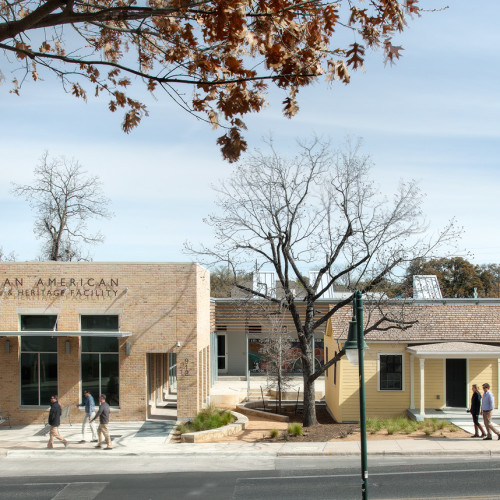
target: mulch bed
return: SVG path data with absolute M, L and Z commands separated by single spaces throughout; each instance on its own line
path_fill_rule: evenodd
M 317 406 L 316 413 L 318 425 L 308 427 L 303 429 L 304 434 L 301 436 L 289 436 L 288 440 L 296 442 L 324 442 L 333 439 L 344 438 L 359 429 L 358 424 L 352 424 L 336 423 L 328 412 L 324 406 Z M 295 422 L 302 423 L 302 414 L 295 414 L 295 405 L 291 405 L 282 407 L 282 411 L 277 413 L 282 415 L 286 415 L 290 418 L 290 422 Z M 276 413 L 276 408 L 274 405 L 266 406 L 266 411 Z M 277 438 L 266 438 L 265 441 L 279 441 L 284 439 L 281 435 Z

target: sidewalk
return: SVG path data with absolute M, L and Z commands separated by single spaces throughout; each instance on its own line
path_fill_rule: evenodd
M 53 451 L 46 448 L 48 436 L 37 435 L 41 429 L 41 425 L 20 426 L 10 429 L 3 425 L 0 429 L 0 456 L 14 457 L 73 456 L 151 456 L 234 455 L 254 455 L 274 457 L 315 456 L 356 456 L 360 454 L 360 441 L 262 443 L 228 443 L 168 444 L 175 422 L 169 421 L 147 421 L 145 422 L 120 422 L 110 424 L 110 432 L 113 442 L 113 450 L 106 451 L 94 448 L 95 443 L 78 443 L 81 438 L 81 428 L 79 424 L 65 424 L 60 426 L 60 434 L 70 442 L 68 448 L 64 448 L 57 440 Z M 383 455 L 389 456 L 468 455 L 500 456 L 500 441 L 495 438 L 491 441 L 466 438 L 433 438 L 368 441 L 368 454 L 372 456 Z

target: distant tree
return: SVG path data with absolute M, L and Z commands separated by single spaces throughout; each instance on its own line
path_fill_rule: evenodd
M 283 114 L 290 119 L 300 109 L 296 98 L 301 88 L 310 85 L 320 78 L 350 83 L 350 71 L 363 68 L 366 49 L 381 47 L 387 61 L 393 63 L 399 58 L 402 47 L 395 44 L 393 37 L 404 30 L 409 17 L 421 15 L 417 0 L 340 0 L 333 2 L 326 0 L 299 1 L 291 0 L 185 0 L 181 1 L 63 0 L 0 0 L 0 45 L 5 57 L 1 65 L 3 71 L 12 58 L 19 63 L 18 76 L 14 77 L 12 92 L 19 94 L 22 85 L 27 79 L 40 80 L 52 75 L 59 79 L 64 90 L 86 100 L 88 93 L 109 98 L 109 110 L 125 109 L 123 130 L 128 133 L 148 112 L 143 102 L 130 96 L 130 87 L 134 79 L 143 83 L 149 93 L 160 89 L 184 110 L 211 124 L 213 128 L 224 127 L 224 134 L 218 139 L 224 158 L 234 162 L 247 147 L 241 132 L 246 129 L 242 118 L 247 114 L 264 109 L 269 85 L 273 84 L 285 92 Z M 190 96 L 185 87 L 193 89 Z M 0 71 L 0 83 L 4 77 Z
M 315 404 L 315 380 L 345 354 L 343 350 L 319 368 L 315 365 L 312 344 L 313 333 L 325 328 L 328 320 L 342 308 L 352 304 L 352 294 L 334 305 L 327 311 L 318 308 L 318 301 L 330 287 L 340 284 L 351 292 L 359 287 L 366 295 L 383 280 L 393 277 L 395 271 L 415 259 L 432 255 L 443 244 L 456 237 L 452 223 L 434 239 L 426 235 L 426 222 L 421 209 L 422 195 L 414 182 L 402 183 L 390 201 L 380 194 L 369 174 L 371 163 L 370 158 L 360 153 L 360 143 L 350 143 L 342 150 L 333 150 L 330 143 L 315 139 L 299 144 L 299 151 L 293 158 L 279 155 L 271 143 L 269 153 L 257 151 L 238 164 L 229 178 L 217 184 L 218 212 L 208 217 L 207 222 L 213 228 L 215 244 L 211 247 L 187 247 L 197 258 L 213 265 L 224 265 L 231 270 L 235 286 L 291 315 L 300 350 L 304 388 L 304 426 L 317 424 Z M 239 272 L 251 270 L 273 269 L 281 295 L 243 285 L 235 279 Z M 386 328 L 407 328 L 408 324 L 387 314 L 379 315 L 375 326 Z M 308 280 L 308 267 L 319 266 L 315 280 Z M 295 283 L 300 283 L 303 291 L 300 297 L 295 294 Z
M 63 157 L 51 159 L 47 152 L 42 156 L 39 166 L 34 169 L 34 182 L 30 185 L 21 185 L 13 184 L 13 193 L 27 201 L 35 213 L 34 232 L 37 238 L 42 239 L 42 260 L 61 261 L 88 260 L 82 253 L 81 244 L 95 244 L 103 241 L 103 237 L 99 232 L 94 234 L 90 233 L 87 224 L 89 220 L 96 218 L 111 217 L 108 207 L 110 202 L 103 194 L 100 179 L 96 176 L 88 176 L 79 163 L 73 160 L 68 160 Z
M 226 298 L 231 297 L 235 288 L 233 275 L 230 269 L 226 266 L 221 266 L 213 269 L 210 274 L 211 292 L 211 297 L 216 298 Z M 252 278 L 251 273 L 239 273 L 236 280 L 241 283 L 251 282 Z
M 443 258 L 426 260 L 420 259 L 413 261 L 408 267 L 404 284 L 404 288 L 412 291 L 412 281 L 414 275 L 436 275 L 438 279 L 443 297 L 454 298 L 454 297 L 461 298 L 473 297 L 475 288 L 479 297 L 488 297 L 495 292 L 493 276 L 490 271 L 473 264 L 461 257 L 453 257 L 449 258 Z
M 14 252 L 12 252 L 8 254 L 5 253 L 2 247 L 0 247 L 0 262 L 13 261 L 15 261 L 15 256 Z
M 491 264 L 487 264 L 479 265 L 482 271 L 481 278 L 484 284 L 485 288 L 487 287 L 490 291 L 488 297 L 500 297 L 500 264 L 489 263 Z

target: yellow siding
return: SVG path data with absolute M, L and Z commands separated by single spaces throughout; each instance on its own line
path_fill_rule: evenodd
M 498 387 L 498 364 L 497 359 L 477 360 L 471 359 L 469 362 L 469 389 L 471 395 L 470 385 L 477 384 L 482 394 L 482 389 L 481 387 L 483 383 L 489 383 L 491 391 L 495 397 L 495 407 L 498 407 L 499 399 L 500 397 Z
M 369 350 L 365 351 L 365 397 L 367 417 L 390 417 L 403 415 L 410 405 L 410 364 L 409 355 L 405 352 L 406 344 L 369 343 Z M 342 383 L 340 394 L 340 404 L 343 421 L 359 421 L 359 384 L 358 367 L 353 366 L 344 358 L 341 364 Z M 389 354 L 403 354 L 403 391 L 379 391 L 378 386 L 378 353 Z
M 444 408 L 446 404 L 445 385 L 445 359 L 425 359 L 424 366 L 424 406 L 428 409 L 439 409 Z M 414 368 L 414 399 L 415 409 L 420 409 L 420 360 L 415 357 Z
M 424 367 L 425 372 L 424 377 L 425 384 L 424 389 L 425 398 L 424 399 L 425 408 L 434 409 L 439 409 L 444 407 L 446 403 L 444 394 L 445 378 L 445 359 L 426 359 Z M 416 385 L 418 379 L 418 387 L 420 392 L 420 373 L 419 360 L 416 360 L 415 366 L 419 368 L 419 375 L 416 379 Z M 419 408 L 420 402 L 420 393 L 415 401 L 416 408 Z
M 332 366 L 328 371 L 328 377 L 325 376 L 325 400 L 330 411 L 333 416 L 338 422 L 342 422 L 342 415 L 339 403 L 339 389 L 341 386 L 341 372 L 340 367 L 341 363 L 337 363 L 337 372 L 336 385 L 334 385 L 334 372 L 335 368 Z M 336 350 L 338 353 L 339 349 L 337 342 L 333 339 L 331 335 L 326 335 L 324 339 L 325 351 L 326 356 L 326 349 L 328 346 L 329 356 L 331 360 Z

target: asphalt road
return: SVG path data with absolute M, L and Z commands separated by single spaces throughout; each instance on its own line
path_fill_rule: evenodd
M 39 499 L 56 500 L 122 500 L 126 499 L 143 500 L 165 499 L 170 500 L 192 499 L 215 500 L 296 500 L 304 499 L 324 500 L 359 500 L 361 496 L 361 484 L 359 472 L 352 463 L 326 468 L 320 468 L 325 462 L 315 459 L 311 461 L 304 457 L 294 466 L 294 461 L 284 462 L 276 470 L 215 472 L 181 472 L 130 474 L 104 474 L 40 477 L 0 477 L 0 499 L 11 500 Z M 500 500 L 500 461 L 460 459 L 447 462 L 441 458 L 416 461 L 402 458 L 371 466 L 369 478 L 369 498 L 380 500 L 399 499 L 412 500 L 435 499 L 477 500 Z

